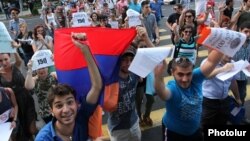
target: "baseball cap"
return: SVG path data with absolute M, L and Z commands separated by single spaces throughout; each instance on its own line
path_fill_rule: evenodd
M 135 47 L 131 46 L 130 47 L 126 49 L 124 53 L 123 52 L 122 56 L 126 55 L 130 55 L 135 56 L 137 49 Z

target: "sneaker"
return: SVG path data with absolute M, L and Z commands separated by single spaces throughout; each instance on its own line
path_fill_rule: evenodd
M 143 120 L 143 121 L 145 124 L 145 125 L 149 126 L 153 126 L 153 122 L 151 118 L 149 117 L 145 117 Z

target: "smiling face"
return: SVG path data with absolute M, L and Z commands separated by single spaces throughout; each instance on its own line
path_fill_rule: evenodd
M 185 28 L 182 32 L 183 38 L 190 38 L 192 35 L 192 31 L 193 33 L 192 28 Z
M 73 95 L 74 94 L 67 94 L 69 95 L 55 96 L 54 100 L 52 104 L 51 113 L 52 111 L 53 115 L 57 120 L 59 124 L 65 125 L 69 125 L 74 124 L 77 113 L 77 103 Z
M 190 66 L 186 68 L 181 67 L 177 66 L 173 71 L 174 72 L 172 72 L 175 79 L 178 85 L 183 88 L 188 88 L 190 86 L 192 78 L 192 74 L 193 66 Z

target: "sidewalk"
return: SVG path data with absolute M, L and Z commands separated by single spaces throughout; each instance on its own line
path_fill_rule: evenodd
M 30 16 L 31 14 L 30 10 L 25 10 L 19 13 L 19 17 L 23 18 L 24 17 L 32 17 Z M 0 21 L 6 21 L 6 17 L 4 13 L 0 14 Z M 41 9 L 38 9 L 39 13 L 41 13 Z

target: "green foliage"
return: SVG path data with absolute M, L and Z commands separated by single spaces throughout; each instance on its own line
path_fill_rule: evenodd
M 37 8 L 34 8 L 32 11 L 32 15 L 39 15 L 39 12 Z

